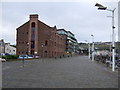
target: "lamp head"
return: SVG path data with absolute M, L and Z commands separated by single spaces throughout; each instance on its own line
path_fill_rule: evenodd
M 95 6 L 98 7 L 98 10 L 106 10 L 108 8 L 98 3 L 96 3 Z

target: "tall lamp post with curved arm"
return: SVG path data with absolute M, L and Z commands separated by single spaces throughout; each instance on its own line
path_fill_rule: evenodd
M 91 35 L 92 39 L 92 61 L 94 61 L 94 35 Z
M 44 45 L 43 44 L 41 45 L 42 51 L 41 56 L 43 59 L 44 55 L 44 50 L 43 52 Z
M 98 7 L 98 10 L 106 10 L 112 12 L 112 17 L 111 15 L 112 19 L 112 70 L 114 73 L 115 69 L 115 42 L 114 29 L 115 29 L 114 22 L 114 13 L 116 8 L 112 9 L 114 10 L 108 9 L 106 9 L 108 8 L 98 3 L 96 3 L 95 6 Z

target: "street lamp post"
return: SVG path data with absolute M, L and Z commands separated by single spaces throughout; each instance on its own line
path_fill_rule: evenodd
M 88 43 L 88 48 L 89 58 L 90 60 L 90 41 L 89 43 L 86 39 L 85 41 Z
M 42 46 L 42 54 L 41 52 L 42 55 L 41 55 L 43 59 L 43 47 L 44 47 L 42 43 L 41 48 Z
M 94 35 L 91 35 L 92 39 L 92 61 L 94 61 Z
M 3 52 L 2 48 L 3 44 L 2 46 L 2 39 L 0 44 L 1 46 L 0 50 L 1 48 L 1 59 L 2 57 L 2 50 Z
M 34 53 L 34 58 L 36 58 L 37 54 L 36 50 Z
M 115 30 L 114 21 L 114 13 L 116 8 L 112 9 L 114 10 L 108 9 L 106 9 L 108 8 L 103 6 L 103 5 L 97 3 L 94 5 L 98 7 L 98 10 L 106 10 L 112 12 L 112 17 L 111 15 L 112 19 L 112 70 L 114 73 L 115 69 L 115 39 L 114 36 L 115 38 L 114 33 L 114 28 Z
M 27 43 L 27 53 L 29 56 L 29 43 Z

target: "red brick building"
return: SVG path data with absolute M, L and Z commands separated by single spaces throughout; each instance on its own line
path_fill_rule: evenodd
M 21 55 L 25 54 L 32 55 L 38 55 L 44 57 L 57 57 L 64 56 L 65 52 L 65 47 L 66 49 L 65 42 L 66 42 L 65 38 L 60 35 L 57 33 L 57 29 L 56 26 L 52 27 L 49 26 L 39 20 L 38 19 L 38 15 L 36 14 L 32 14 L 34 15 L 30 15 L 30 20 L 19 27 L 17 29 L 17 40 L 16 38 L 17 44 L 17 55 Z

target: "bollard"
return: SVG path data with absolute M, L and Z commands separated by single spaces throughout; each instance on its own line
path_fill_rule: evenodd
M 24 66 L 24 62 L 25 60 L 23 56 L 23 58 L 23 68 Z

